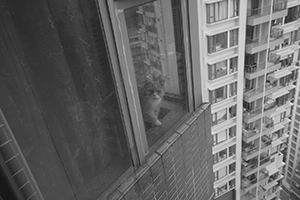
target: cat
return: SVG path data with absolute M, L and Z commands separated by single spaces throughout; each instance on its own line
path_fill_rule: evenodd
M 164 85 L 165 85 L 166 78 L 167 77 L 161 74 L 151 73 L 153 74 L 148 74 L 145 79 L 144 86 L 140 88 L 139 89 L 139 94 L 143 118 L 146 125 L 155 126 L 161 126 L 162 122 L 157 119 L 160 107 L 160 104 L 164 96 L 165 92 Z

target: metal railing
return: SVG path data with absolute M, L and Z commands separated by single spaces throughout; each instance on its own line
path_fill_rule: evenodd
M 273 4 L 273 12 L 276 12 L 281 11 L 287 9 L 287 0 L 279 0 L 277 3 Z
M 265 60 L 264 62 L 256 63 L 249 65 L 251 64 L 245 64 L 245 72 L 251 74 L 265 69 L 266 64 Z
M 270 14 L 271 6 L 272 5 L 269 5 L 265 6 L 253 9 L 247 9 L 247 16 L 249 17 L 253 16 L 258 17 L 268 15 Z
M 251 110 L 245 111 L 243 114 L 244 117 L 248 120 L 255 116 L 257 116 L 257 115 L 262 113 L 262 107 L 258 107 L 260 108 L 255 108 Z
M 268 42 L 268 35 L 265 35 L 260 37 L 254 38 L 246 38 L 246 47 L 254 47 L 265 44 Z

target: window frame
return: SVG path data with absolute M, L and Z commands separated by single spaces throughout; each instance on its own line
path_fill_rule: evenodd
M 191 73 L 195 69 L 192 69 L 192 63 L 191 56 L 193 52 L 189 50 L 196 46 L 192 45 L 190 35 L 191 33 L 189 25 L 192 17 L 188 11 L 191 5 L 189 5 L 187 0 L 180 0 L 181 7 L 182 27 L 181 25 L 182 30 L 184 45 L 183 49 L 185 56 L 184 55 L 187 93 L 187 113 L 170 129 L 165 133 L 150 147 L 149 147 L 147 139 L 142 115 L 136 82 L 135 72 L 134 71 L 127 31 L 125 18 L 124 10 L 136 6 L 155 1 L 153 0 L 143 0 L 139 1 L 133 0 L 116 0 L 112 1 L 106 0 L 97 0 L 100 1 L 106 1 L 110 18 L 109 21 L 112 27 L 110 33 L 106 36 L 111 35 L 115 40 L 113 45 L 109 45 L 111 50 L 115 51 L 112 60 L 114 60 L 113 68 L 117 71 L 119 70 L 118 75 L 120 77 L 119 84 L 116 86 L 122 88 L 123 97 L 124 105 L 126 101 L 126 107 L 121 106 L 121 109 L 126 108 L 125 116 L 130 116 L 124 125 L 130 127 L 128 136 L 134 144 L 131 148 L 136 148 L 135 152 L 139 161 L 135 164 L 143 164 L 148 156 L 168 137 L 176 130 L 179 126 L 195 109 L 195 108 L 201 104 L 201 97 L 194 98 L 200 93 L 194 89 L 202 83 L 193 76 L 197 77 Z

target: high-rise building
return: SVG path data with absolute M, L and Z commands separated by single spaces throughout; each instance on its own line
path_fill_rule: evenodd
M 297 9 L 300 2 L 283 0 L 252 0 L 244 1 L 232 0 L 214 1 L 206 0 L 201 2 L 198 8 L 202 22 L 199 27 L 200 43 L 206 45 L 200 50 L 201 62 L 203 97 L 212 104 L 212 126 L 215 182 L 214 181 L 215 195 L 216 199 L 230 199 L 255 200 L 266 199 L 271 200 L 280 198 L 280 193 L 285 170 L 285 161 L 287 154 L 288 139 L 291 134 L 290 129 L 293 118 L 294 95 L 298 92 L 297 86 L 299 62 L 299 26 Z

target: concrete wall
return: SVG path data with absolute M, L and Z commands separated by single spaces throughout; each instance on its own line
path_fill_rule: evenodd
M 208 200 L 213 199 L 214 195 L 213 186 L 214 176 L 212 169 L 213 164 L 211 126 L 211 112 L 209 104 L 203 104 L 199 110 L 190 118 L 160 147 L 150 156 L 146 164 L 141 167 L 123 182 L 107 199 L 112 200 L 194 200 Z

